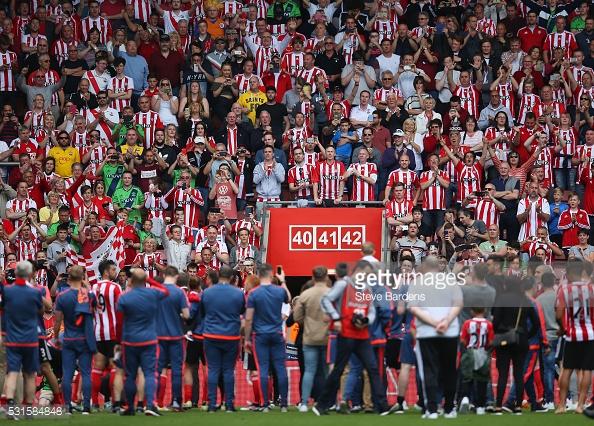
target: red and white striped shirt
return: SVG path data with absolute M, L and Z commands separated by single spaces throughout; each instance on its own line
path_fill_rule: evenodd
M 586 73 L 590 73 L 590 75 L 594 76 L 594 70 L 591 68 L 583 66 L 579 69 L 577 67 L 573 66 L 566 71 L 567 74 L 568 72 L 572 73 L 574 78 L 578 84 L 578 85 L 582 86 L 582 76 Z
M 420 186 L 418 175 L 414 171 L 408 170 L 404 171 L 400 169 L 398 169 L 391 172 L 388 178 L 387 186 L 393 187 L 396 182 L 403 182 L 405 191 L 404 194 L 404 199 L 407 200 L 413 201 L 415 197 L 417 190 Z M 391 194 L 386 194 L 385 197 L 389 196 Z
M 555 130 L 559 132 L 561 137 L 563 138 L 566 143 L 566 145 L 558 154 L 554 156 L 553 161 L 553 168 L 575 168 L 576 166 L 572 165 L 571 158 L 565 156 L 573 155 L 575 151 L 578 146 L 578 133 L 572 125 L 569 129 L 565 129 L 555 128 Z M 560 143 L 557 140 L 556 143 Z
M 199 229 L 197 234 L 196 235 L 196 239 L 195 244 L 197 245 L 207 240 L 207 236 L 206 235 L 208 227 L 208 225 L 200 229 Z M 226 239 L 227 232 L 226 231 L 226 227 L 223 225 L 213 225 L 217 227 L 218 231 L 217 236 L 217 240 L 224 243 Z
M 342 197 L 339 191 L 341 178 L 345 171 L 343 163 L 338 161 L 334 161 L 330 165 L 327 160 L 325 161 L 319 162 L 315 165 L 313 179 L 312 177 L 312 182 L 319 184 L 318 195 L 319 199 L 324 200 L 334 200 Z
M 106 280 L 100 280 L 92 286 L 92 290 L 97 300 L 97 306 L 94 312 L 95 320 L 95 339 L 98 341 L 116 340 L 116 332 L 118 317 L 116 310 L 118 300 L 122 292 L 120 285 L 114 282 Z
M 302 77 L 306 82 L 311 84 L 312 88 L 312 92 L 316 92 L 317 88 L 315 81 L 316 81 L 316 76 L 320 74 L 324 77 L 324 87 L 327 88 L 329 87 L 328 79 L 326 74 L 324 70 L 320 68 L 314 66 L 311 70 L 307 70 L 304 68 L 300 70 L 296 73 L 296 77 Z
M 353 175 L 353 181 L 351 197 L 351 201 L 375 201 L 375 195 L 374 184 L 369 183 L 364 181 L 361 177 L 357 177 Z M 363 177 L 369 177 L 377 181 L 378 172 L 375 163 L 367 163 L 363 164 L 357 163 L 349 165 L 349 169 L 359 171 Z
M 567 103 L 567 99 L 566 92 L 564 87 L 560 87 L 559 89 L 552 89 L 552 97 L 554 102 L 558 102 L 562 104 L 566 104 Z
M 304 149 L 306 139 L 313 136 L 312 132 L 310 128 L 305 126 L 300 129 L 294 128 L 290 129 L 285 136 L 284 143 L 288 141 L 290 136 L 292 138 L 289 148 L 288 164 L 293 166 L 294 162 L 294 157 L 293 152 L 295 148 L 299 147 Z
M 466 348 L 485 349 L 488 343 L 494 341 L 494 330 L 491 322 L 484 318 L 473 318 L 465 321 L 462 327 L 460 338 L 467 341 Z
M 544 249 L 546 253 L 546 257 L 545 262 L 546 265 L 553 266 L 553 262 L 554 254 L 551 248 L 546 244 L 539 241 L 535 239 L 535 240 L 524 245 L 523 249 L 528 255 L 530 257 L 534 256 L 537 249 Z M 558 244 L 550 242 L 550 239 L 548 242 L 550 245 L 558 248 Z
M 570 342 L 587 341 L 594 340 L 594 326 L 593 322 L 594 316 L 594 285 L 588 282 L 574 282 L 560 285 L 557 290 L 556 307 L 565 308 L 564 317 L 565 339 Z
M 22 237 L 16 238 L 14 245 L 14 252 L 16 253 L 18 261 L 31 260 L 35 260 L 35 256 L 38 251 L 42 249 L 42 245 L 38 238 L 31 232 L 31 239 L 28 241 L 24 241 Z
M 150 0 L 126 0 L 126 4 L 133 4 L 135 12 L 135 19 L 138 19 L 144 22 L 149 22 L 152 6 Z
M 470 115 L 479 116 L 478 112 L 478 108 L 480 97 L 480 92 L 473 83 L 468 87 L 456 86 L 453 95 L 459 96 L 461 100 L 461 104 L 462 108 L 469 112 Z
M 424 190 L 422 206 L 424 210 L 445 210 L 446 206 L 445 202 L 446 198 L 446 188 L 442 187 L 438 179 L 436 179 L 429 187 Z M 420 179 L 420 183 L 425 182 L 432 178 L 435 173 L 431 170 L 422 173 Z M 450 181 L 450 179 L 445 171 L 440 170 L 438 173 L 444 180 Z
M 52 46 L 51 53 L 57 60 L 59 65 L 62 65 L 63 62 L 68 59 L 68 55 L 67 51 L 69 46 L 75 46 L 76 48 L 76 43 L 73 36 L 71 42 L 64 42 L 61 38 L 55 41 Z
M 17 67 L 17 57 L 16 53 L 10 51 L 6 51 L 6 53 L 0 53 L 0 66 L 9 65 L 11 66 L 4 71 L 0 71 L 0 91 L 5 92 L 7 91 L 10 92 L 16 91 L 16 85 L 14 80 L 13 69 L 12 67 Z
M 429 30 L 430 31 L 435 31 L 435 27 L 429 27 L 429 26 L 424 28 L 420 26 L 418 27 L 413 28 L 412 32 L 412 36 L 416 38 L 421 37 L 423 34 L 425 28 Z
M 91 140 L 89 136 L 88 132 L 82 133 L 82 134 L 75 131 L 72 138 L 72 147 L 76 148 L 79 152 L 81 160 L 87 152 L 92 146 Z
M 46 111 L 36 112 L 30 110 L 26 112 L 24 119 L 24 123 L 30 120 L 30 125 L 29 123 L 31 137 L 37 137 L 39 132 L 43 129 L 43 120 L 47 113 Z
M 543 50 L 548 51 L 551 53 L 553 52 L 555 48 L 559 47 L 564 50 L 564 58 L 569 59 L 572 57 L 573 51 L 578 49 L 578 47 L 574 34 L 568 31 L 564 31 L 561 33 L 555 32 L 557 33 L 548 34 L 546 38 L 544 43 Z
M 40 34 L 36 36 L 32 36 L 27 34 L 23 34 L 21 37 L 21 44 L 25 44 L 28 47 L 36 47 L 40 39 L 43 39 L 47 41 L 47 39 L 44 35 Z M 30 55 L 28 54 L 25 56 L 27 57 Z
M 314 165 L 304 163 L 302 166 L 296 165 L 289 170 L 288 175 L 288 183 L 290 184 L 293 183 L 296 187 L 303 183 L 310 185 L 311 183 L 312 176 L 314 172 Z M 295 192 L 295 198 L 305 198 L 313 196 L 312 188 L 303 188 Z
M 475 212 L 474 218 L 477 220 L 482 220 L 488 228 L 491 224 L 499 224 L 499 220 L 500 212 L 496 206 L 493 201 L 480 198 L 476 198 L 467 204 L 467 208 Z
M 389 20 L 385 22 L 379 21 L 381 20 L 376 20 L 371 28 L 379 32 L 380 38 L 379 36 L 380 41 L 386 38 L 391 39 L 389 40 L 394 40 L 398 25 L 396 22 Z
M 112 37 L 112 28 L 110 23 L 107 19 L 100 16 L 95 20 L 88 16 L 81 20 L 79 39 L 84 41 L 88 40 L 88 35 L 91 28 L 95 27 L 99 29 L 100 33 L 100 43 L 107 44 Z
M 211 244 L 206 240 L 200 243 L 196 248 L 196 253 L 200 253 L 203 247 L 217 247 L 220 254 L 228 254 L 228 250 L 226 244 L 222 242 L 217 239 L 215 243 Z M 217 257 L 213 252 L 211 264 L 215 269 L 220 269 L 220 267 L 224 265 Z
M 533 166 L 541 166 L 544 170 L 544 179 L 553 182 L 553 160 L 555 153 L 554 148 L 548 147 L 542 150 Z
M 6 209 L 11 209 L 15 213 L 25 213 L 31 208 L 37 208 L 37 203 L 31 198 L 27 198 L 23 200 L 20 200 L 17 198 L 10 200 L 6 203 Z M 13 221 L 16 230 L 21 224 L 22 220 L 18 219 Z
M 249 229 L 249 236 L 248 240 L 249 244 L 254 246 L 258 249 L 260 249 L 260 244 L 261 238 L 256 235 L 253 225 L 249 221 L 245 220 L 238 220 L 232 225 L 232 229 L 231 234 L 234 234 L 237 244 L 239 244 L 239 240 L 238 231 L 243 228 Z M 254 220 L 256 226 L 262 230 L 263 228 L 261 221 Z
M 395 93 L 397 97 L 397 99 L 399 99 L 403 98 L 403 95 L 401 90 L 394 87 L 390 88 L 391 89 L 386 89 L 382 87 L 382 88 L 378 89 L 374 91 L 373 100 L 376 101 L 386 101 L 386 95 L 389 93 Z
M 498 85 L 495 90 L 500 94 L 501 99 L 501 103 L 511 111 L 512 117 L 515 117 L 515 97 L 513 87 L 510 81 L 507 83 Z
M 252 77 L 256 76 L 258 78 L 259 82 L 259 86 L 263 86 L 263 83 L 259 75 L 253 74 L 247 76 L 244 74 L 239 74 L 235 76 L 235 77 L 238 87 L 239 95 L 243 94 L 249 90 L 249 81 Z
M 198 233 L 195 240 L 194 235 L 194 229 L 183 224 L 181 225 L 176 225 L 181 227 L 181 242 L 185 244 L 191 244 L 196 242 L 197 243 L 201 241 L 198 237 L 200 234 L 200 230 Z M 175 224 L 170 224 L 166 226 L 166 236 L 170 235 L 170 228 Z
M 147 209 L 148 214 L 147 219 L 152 220 L 153 218 L 157 218 L 163 220 L 165 219 L 164 210 L 167 209 L 168 205 L 164 200 L 164 197 L 156 197 L 153 193 L 149 192 L 145 192 L 145 206 Z
M 107 87 L 108 93 L 121 93 L 131 91 L 134 89 L 134 84 L 132 78 L 125 76 L 122 78 L 114 77 L 109 80 Z M 112 99 L 112 107 L 117 111 L 121 113 L 126 106 L 130 106 L 130 99 Z
M 323 38 L 318 40 L 315 36 L 312 38 L 308 39 L 303 48 L 304 53 L 305 52 L 311 51 L 316 55 L 324 51 L 323 47 L 324 41 L 324 39 Z M 319 43 L 321 43 L 322 47 L 323 48 L 318 48 Z M 343 45 L 343 57 L 344 55 L 344 51 L 345 47 Z M 348 41 L 344 43 L 347 45 Z
M 199 191 L 193 188 L 189 188 L 189 194 L 180 188 L 173 187 L 165 197 L 165 201 L 173 207 L 171 208 L 182 207 L 184 210 L 184 224 L 189 227 L 198 228 L 199 224 L 199 216 L 200 206 L 204 206 L 204 201 Z
M 306 152 L 304 153 L 305 159 L 305 164 L 311 165 L 315 167 L 315 166 L 318 162 L 322 160 L 322 153 L 320 152 L 314 152 L 310 153 Z
M 486 34 L 491 37 L 495 37 L 496 33 L 496 26 L 493 20 L 485 17 L 484 18 L 477 21 L 477 28 L 480 32 L 484 32 Z
M 548 230 L 547 222 L 542 219 L 535 209 L 537 205 L 541 206 L 541 211 L 545 214 L 550 215 L 550 207 L 547 200 L 539 196 L 536 201 L 532 202 L 529 197 L 524 198 L 519 201 L 517 212 L 518 216 L 525 213 L 529 204 L 532 203 L 531 208 L 526 221 L 522 224 L 518 241 L 524 241 L 529 236 L 533 236 L 537 235 L 537 228 L 544 225 Z
M 286 32 L 286 25 L 284 24 L 269 24 L 268 27 L 269 32 L 270 32 L 273 37 L 278 39 L 282 34 Z
M 145 134 L 145 141 L 144 148 L 148 149 L 152 148 L 155 139 L 154 134 L 156 129 L 164 129 L 164 126 L 162 122 L 158 113 L 154 111 L 148 111 L 147 113 L 139 112 L 135 114 L 135 122 L 141 125 L 144 130 Z
M 479 162 L 471 166 L 466 166 L 461 159 L 455 167 L 456 175 L 457 173 L 458 189 L 458 201 L 462 202 L 470 193 L 481 190 L 483 167 Z
M 581 145 L 577 146 L 575 150 L 575 154 L 577 158 L 581 158 L 585 155 L 588 159 L 590 163 L 594 162 L 594 145 L 589 145 Z M 576 183 L 579 183 L 581 177 L 584 169 L 582 163 L 578 164 L 578 169 L 576 173 Z
M 531 94 L 523 93 L 520 102 L 517 119 L 519 123 L 523 124 L 525 123 L 526 113 L 531 112 L 537 112 L 538 108 L 542 101 L 539 96 L 535 94 Z
M 511 149 L 509 144 L 513 139 L 515 135 L 515 131 L 513 130 L 507 131 L 493 127 L 488 127 L 485 132 L 485 139 L 492 140 L 504 134 L 508 139 L 509 142 L 501 141 L 501 140 L 494 145 L 494 149 L 498 158 L 502 161 L 507 161 L 507 156 Z
M 73 32 L 72 31 L 72 36 L 76 46 L 77 40 L 80 40 L 80 33 L 79 33 L 81 25 L 81 20 L 78 14 L 74 13 L 71 17 L 64 19 L 62 15 L 58 15 L 56 18 L 56 25 L 62 23 L 62 25 L 68 25 L 72 28 Z M 87 39 L 82 40 L 86 41 Z
M 281 69 L 283 69 L 292 76 L 295 76 L 297 72 L 303 69 L 304 59 L 303 61 L 304 56 L 303 52 L 289 52 L 291 53 L 286 53 L 283 57 L 281 65 Z
M 587 93 L 590 95 L 591 99 L 594 99 L 594 86 L 593 86 L 588 89 L 586 89 L 582 86 L 578 85 L 574 91 L 573 94 L 573 105 L 579 105 L 579 100 L 582 94 Z
M 398 219 L 412 214 L 412 209 L 414 206 L 412 202 L 408 200 L 404 200 L 400 202 L 393 198 L 386 206 L 386 218 Z M 392 234 L 395 230 L 395 227 L 391 227 Z
M 279 53 L 275 47 L 267 47 L 259 46 L 256 50 L 256 52 L 253 52 L 254 56 L 254 62 L 256 67 L 255 71 L 258 76 L 261 77 L 263 73 L 268 70 L 268 66 L 270 62 L 273 53 Z
M 245 179 L 244 172 L 244 168 L 247 161 L 238 159 L 237 162 L 237 167 L 240 173 L 239 175 L 235 176 L 234 180 L 236 185 L 238 189 L 237 199 L 245 199 L 246 197 Z
M 133 264 L 139 263 L 141 268 L 144 270 L 149 278 L 154 278 L 159 275 L 159 272 L 155 266 L 155 264 L 164 265 L 160 252 L 155 252 L 150 254 L 144 253 L 138 253 L 134 259 Z
M 231 250 L 237 250 L 237 259 L 238 263 L 244 261 L 245 259 L 249 257 L 254 258 L 255 254 L 255 250 L 254 252 L 253 247 L 250 243 L 248 246 L 244 248 L 239 245 L 238 245 Z
M 232 129 L 230 129 L 227 125 L 226 129 L 227 133 L 227 149 L 228 153 L 232 156 L 236 153 L 237 149 L 238 137 L 238 127 L 236 126 Z

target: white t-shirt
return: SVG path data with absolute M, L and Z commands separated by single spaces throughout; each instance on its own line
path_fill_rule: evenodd
M 177 126 L 177 117 L 171 111 L 171 101 L 178 99 L 173 95 L 169 101 L 165 101 L 161 99 L 160 104 L 160 108 L 158 112 L 162 122 L 164 125 L 173 124 Z M 154 95 L 158 98 L 159 95 Z
M 372 117 L 370 117 L 376 108 L 369 103 L 366 109 L 363 109 L 358 105 L 352 108 L 350 114 L 350 118 L 354 118 L 355 120 L 362 121 L 368 121 L 366 120 L 372 121 Z M 363 127 L 357 129 L 360 138 L 362 137 Z

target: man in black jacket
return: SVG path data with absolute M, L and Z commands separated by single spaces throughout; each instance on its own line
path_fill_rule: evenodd
M 236 154 L 238 146 L 243 144 L 248 146 L 249 142 L 249 138 L 248 135 L 241 127 L 237 126 L 237 115 L 231 111 L 227 113 L 226 119 L 227 125 L 221 128 L 215 137 L 216 143 L 221 143 L 225 145 L 228 153 L 232 156 Z

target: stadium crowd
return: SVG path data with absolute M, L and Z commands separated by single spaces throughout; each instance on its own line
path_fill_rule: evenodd
M 99 392 L 114 411 L 131 416 L 138 410 L 153 416 L 170 405 L 163 400 L 170 369 L 173 412 L 199 405 L 198 370 L 209 360 L 202 397 L 206 411 L 217 411 L 217 386 L 227 411 L 235 412 L 233 372 L 241 339 L 254 392 L 253 410 L 288 409 L 284 325 L 299 328 L 300 412 L 308 412 L 312 397 L 318 416 L 336 408 L 343 413 L 365 410 L 386 414 L 405 411 L 409 373 L 416 364 L 420 406 L 427 419 L 470 412 L 521 413 L 525 393 L 532 412 L 554 409 L 556 366 L 561 365 L 559 414 L 568 408 L 594 416 L 594 409 L 585 409 L 592 371 L 594 288 L 590 281 L 594 256 L 594 175 L 594 12 L 589 1 L 480 0 L 476 1 L 258 0 L 247 5 L 235 1 L 155 0 L 11 0 L 0 9 L 0 205 L 0 265 L 2 269 L 3 341 L 0 352 L 0 386 L 9 419 L 30 415 L 37 373 L 44 376 L 37 404 L 76 407 L 86 414 L 99 407 Z M 315 267 L 312 280 L 292 300 L 282 271 L 262 262 L 263 210 L 291 200 L 298 207 L 343 207 L 345 201 L 385 206 L 390 235 L 390 262 L 382 266 L 401 277 L 405 286 L 357 289 L 352 277 L 372 274 L 378 267 L 371 245 L 362 244 L 363 258 L 351 269 L 339 263 L 331 290 L 326 267 Z M 416 296 L 410 276 L 418 271 L 427 278 L 452 273 L 464 284 L 427 297 L 430 301 L 384 304 L 371 295 Z M 385 368 L 399 371 L 397 404 L 387 405 Z M 490 381 L 491 349 L 499 372 L 495 396 Z M 503 401 L 511 362 L 515 385 Z M 554 260 L 568 262 L 560 277 L 555 278 Z M 350 369 L 338 400 L 337 391 L 347 363 Z

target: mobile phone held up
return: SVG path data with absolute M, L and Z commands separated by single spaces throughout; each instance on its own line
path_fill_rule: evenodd
M 276 271 L 277 275 L 278 275 L 282 274 L 283 270 L 283 269 L 282 265 L 277 265 L 276 267 Z

